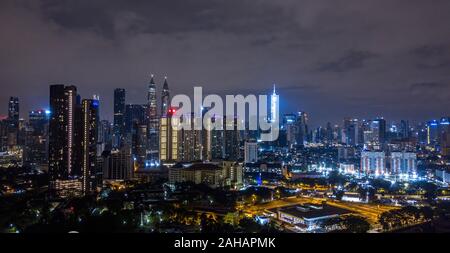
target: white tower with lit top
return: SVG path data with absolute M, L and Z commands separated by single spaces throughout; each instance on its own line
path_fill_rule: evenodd
M 275 83 L 273 86 L 273 92 L 271 96 L 271 107 L 270 122 L 274 123 L 275 122 L 277 121 L 279 116 L 278 115 L 279 96 L 276 93 Z

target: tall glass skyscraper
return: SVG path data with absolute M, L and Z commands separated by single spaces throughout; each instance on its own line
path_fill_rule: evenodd
M 159 139 L 158 135 L 159 129 L 159 121 L 157 113 L 156 85 L 154 81 L 153 75 L 151 75 L 151 79 L 148 88 L 147 103 L 148 101 L 148 142 L 149 160 L 158 160 L 159 154 L 158 156 L 159 148 Z
M 18 97 L 10 97 L 9 103 L 8 106 L 8 128 L 7 140 L 8 146 L 14 146 L 18 144 L 19 126 L 19 101 Z
M 114 90 L 114 113 L 113 134 L 113 147 L 118 148 L 123 144 L 124 132 L 125 124 L 124 120 L 125 108 L 125 93 L 126 95 L 125 89 L 119 88 L 118 88 Z
M 18 127 L 19 119 L 19 101 L 18 97 L 10 97 L 10 98 L 8 106 L 8 119 L 11 125 L 15 126 L 13 127 Z
M 161 101 L 161 117 L 166 117 L 168 113 L 168 111 L 170 107 L 170 92 L 167 81 L 167 77 L 165 77 L 165 80 L 163 86 Z

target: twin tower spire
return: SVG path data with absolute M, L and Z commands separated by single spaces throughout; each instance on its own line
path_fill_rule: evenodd
M 163 117 L 167 116 L 168 111 L 170 106 L 170 92 L 167 80 L 167 76 L 164 77 L 164 82 L 161 97 L 161 109 L 160 113 Z M 154 80 L 154 76 L 155 75 L 151 74 L 151 79 L 149 84 L 148 95 L 148 103 L 151 109 L 153 107 L 155 115 L 156 113 L 156 85 Z

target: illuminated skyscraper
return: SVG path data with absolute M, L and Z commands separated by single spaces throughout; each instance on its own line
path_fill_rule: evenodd
M 450 156 L 450 118 L 448 117 L 443 117 L 439 122 L 438 132 L 439 148 L 442 155 L 446 156 Z
M 203 149 L 202 156 L 203 160 L 219 160 L 224 158 L 224 131 L 220 129 L 215 129 L 217 128 L 212 129 L 212 124 L 221 124 L 223 119 L 222 116 L 215 115 L 210 118 L 212 119 L 205 122 L 207 126 L 201 131 L 202 145 L 202 151 Z M 204 107 L 202 113 L 203 116 L 212 108 Z
M 173 113 L 175 113 L 176 108 L 168 109 L 168 113 L 160 119 L 159 148 L 160 148 L 159 152 L 160 162 L 174 162 L 180 160 L 179 153 L 181 137 L 179 134 L 179 130 L 174 128 L 173 125 L 180 124 L 179 119 L 175 118 L 172 118 Z
M 133 161 L 134 159 L 134 166 L 136 169 L 140 169 L 145 168 L 146 158 L 147 144 L 148 140 L 147 125 L 145 124 L 141 124 L 137 121 L 134 121 L 132 127 L 131 136 L 132 140 L 131 142 Z
M 99 101 L 95 99 L 84 99 L 82 102 L 82 170 L 82 188 L 83 194 L 87 194 L 95 190 L 96 184 L 97 173 L 96 169 L 97 155 L 97 150 L 98 124 L 99 120 L 98 117 L 98 113 Z
M 147 105 L 137 104 L 128 104 L 126 105 L 124 121 L 125 121 L 125 134 L 130 134 L 135 123 L 142 125 L 147 124 Z
M 373 120 L 371 123 L 371 129 L 374 133 L 377 139 L 378 139 L 378 143 L 382 144 L 385 143 L 386 139 L 386 120 L 382 118 L 380 118 Z
M 124 133 L 125 124 L 124 120 L 125 108 L 125 89 L 121 89 L 119 88 L 114 90 L 114 114 L 113 135 L 113 147 L 118 147 L 122 146 L 122 144 L 125 132 Z
M 133 178 L 133 160 L 131 156 L 130 149 L 124 148 L 119 150 L 106 151 L 102 153 L 102 162 L 103 180 L 125 180 Z
M 225 156 L 224 151 L 224 130 L 214 129 L 209 130 L 205 129 L 202 131 L 203 149 L 203 159 L 210 160 L 217 160 L 224 159 Z M 208 125 L 217 123 L 222 122 L 223 116 L 215 116 L 210 119 L 212 120 L 207 122 Z M 211 128 L 211 126 L 208 127 Z
M 304 145 L 304 143 L 309 141 L 308 134 L 309 131 L 308 126 L 308 114 L 305 112 L 298 112 L 297 117 L 296 126 L 296 141 L 297 145 Z
M 148 109 L 148 146 L 149 156 L 150 160 L 158 160 L 159 142 L 158 134 L 159 130 L 159 121 L 157 113 L 157 104 L 156 91 L 156 87 L 152 74 L 151 79 L 148 88 L 147 100 L 148 104 L 147 111 Z
M 170 107 L 170 92 L 167 81 L 167 77 L 166 76 L 164 82 L 163 87 L 161 101 L 161 117 L 166 117 L 168 113 L 168 111 Z
M 286 134 L 286 144 L 289 146 L 295 145 L 296 143 L 296 136 L 298 131 L 298 127 L 296 124 L 297 120 L 297 116 L 294 114 L 285 114 L 283 118 L 283 124 L 282 128 L 285 130 Z
M 450 118 L 444 118 L 446 117 L 442 118 L 443 119 L 429 121 L 427 124 L 426 132 L 427 138 L 427 145 L 440 150 L 441 148 L 442 147 L 447 145 L 447 135 L 450 131 Z
M 112 148 L 112 138 L 111 125 L 109 121 L 107 120 L 102 120 L 99 122 L 98 131 L 98 137 L 97 144 L 98 142 L 97 152 L 97 156 L 99 156 L 106 150 L 111 150 Z
M 271 101 L 270 120 L 272 123 L 278 121 L 279 123 L 279 117 L 278 113 L 279 107 L 279 97 L 276 93 L 275 87 L 275 83 L 273 87 L 273 92 L 271 96 Z
M 8 146 L 14 146 L 18 144 L 19 126 L 19 101 L 18 97 L 10 97 L 9 103 L 8 106 L 8 138 Z
M 240 159 L 241 159 L 240 143 L 241 139 L 240 136 L 240 132 L 238 129 L 238 117 L 228 118 L 224 117 L 224 147 L 225 159 L 232 161 L 236 161 Z
M 49 164 L 50 190 L 64 190 L 60 187 L 71 187 L 78 184 L 75 182 L 68 182 L 68 180 L 75 180 L 79 176 L 79 170 L 80 164 L 76 161 L 80 161 L 77 156 L 76 147 L 80 149 L 76 132 L 77 96 L 77 90 L 75 86 L 66 86 L 62 84 L 50 85 L 50 110 L 49 133 L 49 156 L 48 160 Z M 75 190 L 82 190 L 80 189 L 72 189 Z
M 258 145 L 256 141 L 246 141 L 244 145 L 244 162 L 247 163 L 253 163 L 258 161 Z
M 50 114 L 50 110 L 34 110 L 29 112 L 29 124 L 30 128 L 31 128 L 26 137 L 26 145 L 25 147 L 26 151 L 25 153 L 27 157 L 23 159 L 29 164 L 32 165 L 42 165 L 46 163 L 48 158 L 47 152 L 48 142 L 47 135 L 48 137 L 48 125 Z
M 359 124 L 357 119 L 353 119 L 347 118 L 345 119 L 344 120 L 344 126 L 343 130 L 344 136 L 343 135 L 344 141 L 344 143 L 348 145 L 354 146 L 358 144 L 359 134 Z
M 189 123 L 191 127 L 191 130 L 182 129 L 178 131 L 181 139 L 181 142 L 179 146 L 179 159 L 183 161 L 188 161 L 203 160 L 203 148 L 204 141 L 203 143 L 202 135 L 203 131 L 194 129 L 195 124 L 202 124 L 202 118 L 198 117 L 193 113 L 190 115 L 184 115 L 182 120 Z
M 18 127 L 19 119 L 19 101 L 18 97 L 10 97 L 9 103 L 8 106 L 8 119 L 10 122 L 12 124 L 17 127 Z
M 410 138 L 411 136 L 411 132 L 410 125 L 408 120 L 401 120 L 400 125 L 400 137 L 403 138 Z

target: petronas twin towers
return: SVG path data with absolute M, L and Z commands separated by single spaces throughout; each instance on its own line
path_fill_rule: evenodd
M 148 124 L 149 142 L 149 154 L 152 160 L 158 160 L 159 144 L 159 117 L 166 117 L 170 106 L 170 91 L 168 86 L 167 77 L 164 78 L 164 82 L 162 91 L 160 116 L 158 116 L 157 107 L 157 89 L 156 85 L 154 81 L 154 76 L 152 73 L 150 82 L 148 88 L 147 103 L 148 101 L 148 118 L 149 126 Z
M 157 94 L 157 88 L 154 80 L 154 76 L 152 73 L 150 82 L 148 88 L 148 94 L 147 99 L 148 103 L 149 115 L 150 119 L 153 117 L 157 118 L 157 97 L 156 92 Z M 160 113 L 161 117 L 167 116 L 167 114 L 170 104 L 170 91 L 168 86 L 167 77 L 165 77 L 163 87 L 161 99 L 161 109 Z

